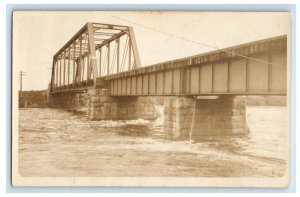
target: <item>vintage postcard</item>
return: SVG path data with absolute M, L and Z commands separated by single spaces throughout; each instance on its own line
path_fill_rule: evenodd
M 290 184 L 290 82 L 291 18 L 289 12 L 212 12 L 190 11 L 14 11 L 13 16 L 13 119 L 12 142 L 12 177 L 14 186 L 101 186 L 198 187 L 266 187 L 285 188 Z

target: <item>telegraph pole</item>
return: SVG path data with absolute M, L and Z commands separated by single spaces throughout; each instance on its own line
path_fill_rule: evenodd
M 23 84 L 22 85 L 23 81 L 23 76 L 26 76 L 26 72 L 22 71 L 20 71 L 20 92 L 22 92 L 22 86 Z

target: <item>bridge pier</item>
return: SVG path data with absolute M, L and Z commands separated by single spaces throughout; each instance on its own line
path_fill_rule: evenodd
M 52 108 L 71 109 L 77 109 L 81 107 L 80 100 L 80 94 L 78 94 L 71 92 L 61 92 L 59 93 L 52 93 L 54 94 L 49 93 L 47 96 L 47 100 L 48 106 Z
M 191 96 L 169 96 L 164 98 L 164 132 L 166 137 L 170 139 L 175 139 L 190 140 L 188 139 L 199 140 L 206 136 L 222 136 L 243 135 L 248 133 L 248 129 L 246 123 L 246 104 L 243 98 L 235 96 L 224 95 L 214 99 L 197 99 Z M 155 119 L 159 116 L 155 106 L 163 99 L 153 96 L 109 96 L 106 89 L 89 89 L 87 93 L 87 114 L 90 120 L 116 120 L 145 119 L 151 120 Z M 49 107 L 67 109 L 77 109 L 81 107 L 79 94 L 69 93 L 57 93 L 48 95 L 48 103 Z
M 106 89 L 89 89 L 88 92 L 89 99 L 88 106 L 87 114 L 90 120 L 124 120 L 137 119 L 141 118 L 150 120 L 159 117 L 155 109 L 156 97 L 144 97 L 130 96 L 132 97 L 126 96 L 119 97 L 113 96 L 109 96 Z
M 215 136 L 238 135 L 242 135 L 248 133 L 246 122 L 246 109 L 245 101 L 241 98 L 233 96 L 221 96 L 216 99 L 197 99 L 192 97 L 176 96 L 171 96 L 173 97 L 166 98 L 164 104 L 164 129 L 166 137 L 173 139 L 180 139 L 189 140 L 187 139 L 199 140 L 206 136 Z

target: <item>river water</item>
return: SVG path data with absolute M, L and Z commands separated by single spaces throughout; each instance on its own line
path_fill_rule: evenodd
M 85 115 L 57 109 L 41 108 L 20 109 L 19 114 L 19 173 L 23 176 L 53 177 L 60 176 L 74 177 L 79 176 L 92 176 L 96 177 L 109 176 L 131 176 L 158 177 L 171 176 L 194 177 L 276 177 L 285 175 L 286 164 L 288 128 L 287 107 L 247 107 L 247 122 L 250 132 L 248 136 L 242 137 L 210 137 L 199 142 L 189 141 L 174 141 L 163 138 L 163 116 L 154 121 L 139 120 L 121 121 L 90 121 Z M 163 108 L 158 106 L 157 110 L 163 115 Z

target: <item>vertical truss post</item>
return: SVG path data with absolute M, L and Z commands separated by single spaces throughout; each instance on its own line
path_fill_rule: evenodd
M 128 27 L 129 32 L 130 42 L 132 46 L 133 53 L 135 64 L 135 65 L 137 68 L 142 66 L 141 65 L 141 64 L 139 55 L 137 45 L 135 38 L 134 32 L 132 27 Z
M 94 86 L 96 86 L 96 80 L 98 76 L 97 66 L 97 62 L 95 50 L 94 36 L 93 25 L 92 23 L 88 23 L 87 27 L 88 29 L 88 36 L 89 46 L 90 62 L 90 66 L 92 67 L 93 73 Z
M 59 61 L 57 56 L 57 59 L 55 61 L 56 73 L 55 74 L 56 78 L 55 76 L 56 80 L 55 78 L 56 83 L 55 84 L 57 90 L 58 85 L 59 81 L 58 83 L 58 67 Z
M 109 74 L 110 60 L 110 43 L 108 43 L 107 46 L 107 77 Z
M 65 85 L 65 81 L 66 71 L 66 52 L 62 53 L 64 54 L 63 67 L 63 75 L 64 73 L 63 78 L 63 85 Z
M 81 62 L 82 64 L 81 58 L 82 60 L 82 36 L 81 34 L 79 39 L 80 47 L 78 60 L 77 63 L 78 61 L 77 68 L 77 72 L 76 81 L 79 82 L 81 81 L 82 65 Z
M 59 60 L 55 59 L 55 65 L 56 69 L 55 78 L 55 87 L 58 87 L 58 61 Z
M 128 45 L 128 53 L 129 51 L 128 55 L 129 59 L 128 57 L 128 70 L 132 69 L 131 68 L 131 39 L 129 35 L 128 36 L 129 40 Z
M 70 53 L 71 49 L 69 46 L 68 51 L 68 72 L 67 70 L 68 74 L 67 76 L 68 82 L 68 87 L 69 89 L 70 79 L 69 81 L 70 75 L 70 59 L 71 61 Z
M 57 56 L 56 65 L 56 88 L 60 87 L 59 86 L 59 60 Z
M 60 57 L 59 63 L 60 61 L 59 66 L 59 88 L 61 85 L 61 81 L 62 75 L 61 77 L 62 73 L 61 75 L 62 64 L 62 60 Z
M 50 91 L 53 91 L 54 90 L 55 76 L 55 58 L 53 57 L 52 67 L 51 82 Z
M 82 60 L 82 81 L 84 81 L 84 76 L 85 72 L 84 74 L 85 68 L 85 57 L 83 57 Z
M 81 69 L 80 78 L 79 77 L 80 82 L 82 82 L 84 78 L 83 74 L 84 76 L 84 63 L 83 54 L 80 59 L 80 65 Z
M 116 39 L 117 49 L 117 73 L 119 73 L 119 58 L 120 54 L 119 56 L 120 50 L 120 39 L 118 38 Z
M 86 75 L 87 73 L 86 77 L 87 75 L 86 86 L 88 85 L 89 77 L 89 56 L 87 56 L 87 66 L 86 64 L 87 68 L 87 72 Z
M 73 45 L 73 79 L 72 84 L 75 85 L 75 76 L 76 78 L 75 73 L 75 61 L 76 55 L 75 57 L 76 53 L 76 41 Z
M 99 60 L 99 75 L 101 78 L 101 74 L 102 64 L 101 66 L 102 58 L 102 46 L 99 50 L 99 57 L 100 55 Z

